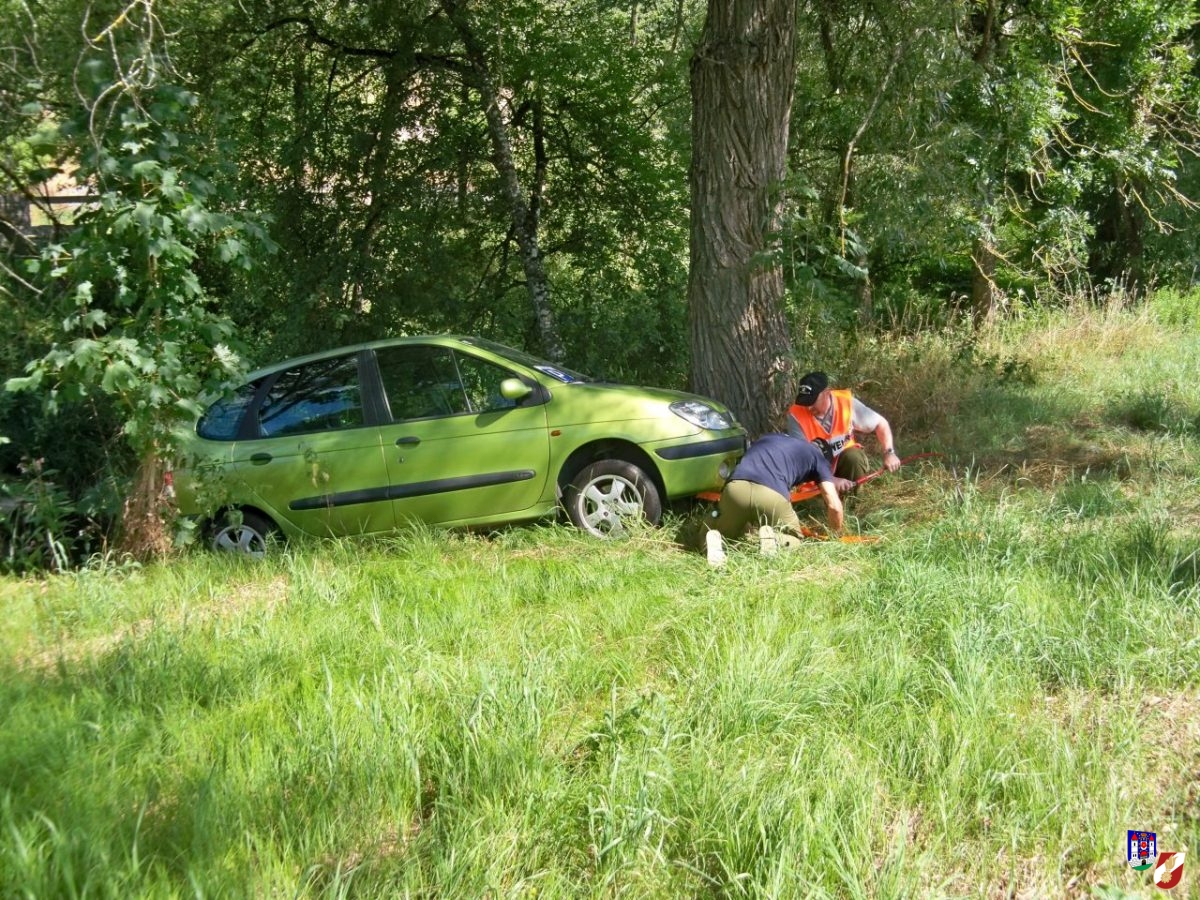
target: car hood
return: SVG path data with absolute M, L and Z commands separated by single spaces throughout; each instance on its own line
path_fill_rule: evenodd
M 682 435 L 698 433 L 701 429 L 669 411 L 670 404 L 683 400 L 693 400 L 704 403 L 732 417 L 725 406 L 711 399 L 684 392 L 667 389 L 598 382 L 569 383 L 551 386 L 552 398 L 549 405 L 548 417 L 552 426 L 658 419 L 673 426 L 670 430 Z

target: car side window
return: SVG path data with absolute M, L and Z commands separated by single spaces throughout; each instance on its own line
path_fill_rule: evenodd
M 491 363 L 466 354 L 456 353 L 459 370 L 471 411 L 477 413 L 496 411 L 516 407 L 516 402 L 502 396 L 500 389 L 501 382 L 514 376 L 512 372 Z
M 210 440 L 221 441 L 233 441 L 238 437 L 243 416 L 253 400 L 261 381 L 257 381 L 237 387 L 230 395 L 216 401 L 204 412 L 197 425 L 197 432 L 200 437 Z
M 393 421 L 451 416 L 469 411 L 451 351 L 447 348 L 424 346 L 399 346 L 379 349 L 376 353 L 381 378 Z
M 361 391 L 359 385 L 357 355 L 350 355 L 310 363 L 281 373 L 262 402 L 259 412 L 260 433 L 264 438 L 359 427 L 365 423 Z

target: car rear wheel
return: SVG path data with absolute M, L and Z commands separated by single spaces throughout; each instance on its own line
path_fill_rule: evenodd
M 565 492 L 565 504 L 569 518 L 578 527 L 596 536 L 605 538 L 622 535 L 633 522 L 640 520 L 656 525 L 661 520 L 662 506 L 660 494 L 652 478 L 636 465 L 620 460 L 609 459 L 593 463 L 584 468 L 572 481 Z
M 278 531 L 270 521 L 261 515 L 247 511 L 233 511 L 224 514 L 217 523 L 213 531 L 211 545 L 215 551 L 235 554 L 257 559 L 265 558 L 269 546 L 278 536 Z

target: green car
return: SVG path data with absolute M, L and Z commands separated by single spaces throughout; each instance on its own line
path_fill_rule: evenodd
M 448 526 L 486 525 L 531 520 L 555 514 L 562 507 L 575 525 L 599 537 L 619 533 L 634 517 L 658 524 L 665 502 L 718 488 L 745 448 L 745 433 L 728 410 L 715 401 L 679 392 L 601 382 L 496 343 L 472 337 L 440 336 L 383 340 L 293 359 L 252 373 L 241 386 L 208 408 L 197 424 L 187 467 L 174 472 L 174 486 L 181 513 L 206 522 L 215 548 L 262 556 L 272 534 L 341 536 L 383 532 L 415 521 Z

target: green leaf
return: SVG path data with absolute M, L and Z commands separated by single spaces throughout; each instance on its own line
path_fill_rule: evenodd
M 222 262 L 231 262 L 239 259 L 244 253 L 245 249 L 243 244 L 237 238 L 228 238 L 219 244 L 219 256 Z
M 77 366 L 86 367 L 91 365 L 99 360 L 101 353 L 101 345 L 98 341 L 87 338 L 80 338 L 71 343 L 70 353 L 61 350 L 55 353 L 48 354 L 48 358 L 58 357 L 65 363 L 73 362 Z
M 175 402 L 175 406 L 192 418 L 198 418 L 203 411 L 203 406 L 194 400 L 187 398 L 178 398 Z
M 148 179 L 156 178 L 162 170 L 161 164 L 155 160 L 142 160 L 133 164 L 130 170 L 132 175 L 137 178 Z
M 5 383 L 5 390 L 14 393 L 36 389 L 41 383 L 41 373 L 38 372 L 32 375 L 23 377 L 15 377 L 7 379 Z
M 104 328 L 108 317 L 106 311 L 102 309 L 91 309 L 81 318 L 80 325 L 86 328 Z
M 867 270 L 854 264 L 840 256 L 833 256 L 832 260 L 835 266 L 839 271 L 848 276 L 855 279 L 865 279 L 867 275 Z
M 153 231 L 160 224 L 161 220 L 157 213 L 156 204 L 144 201 L 139 201 L 134 208 L 133 213 L 133 217 L 137 224 L 143 231 Z
M 101 388 L 107 393 L 116 393 L 129 387 L 135 380 L 133 370 L 126 362 L 119 360 L 108 364 L 101 379 Z

